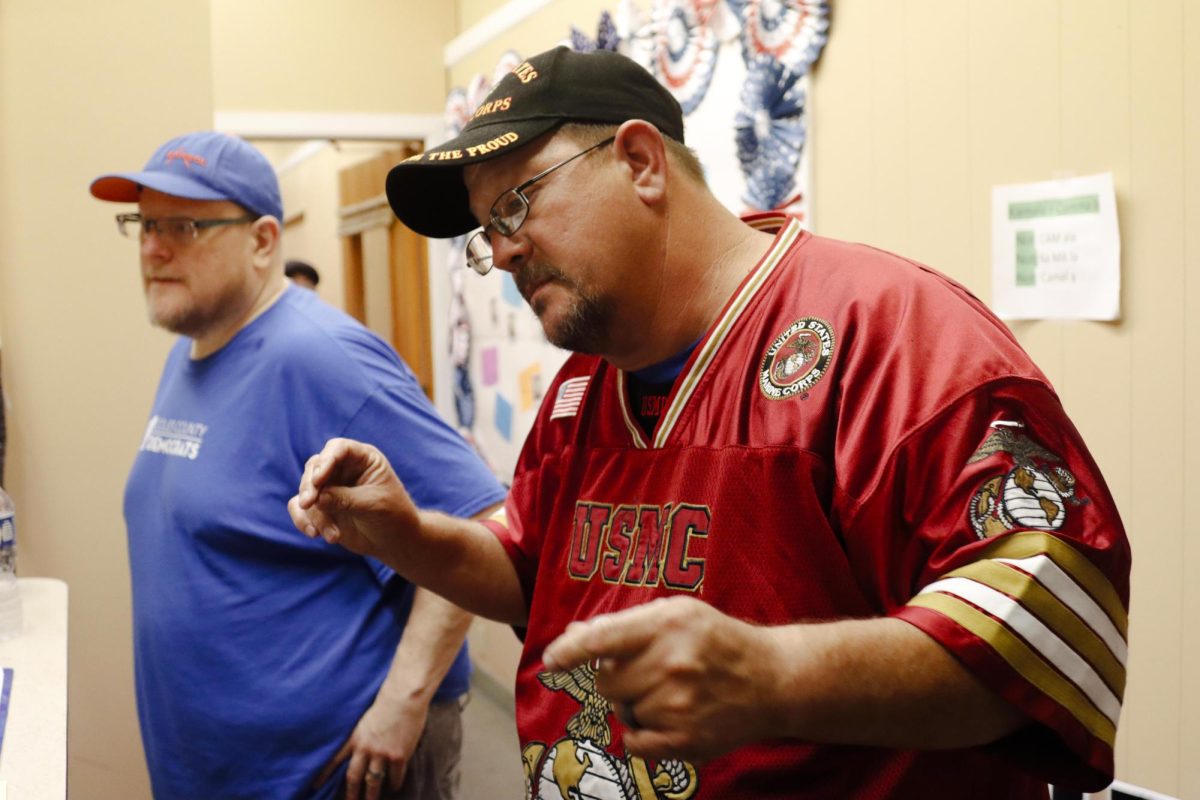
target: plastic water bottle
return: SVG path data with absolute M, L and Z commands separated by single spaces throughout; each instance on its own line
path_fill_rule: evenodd
M 0 641 L 14 638 L 22 632 L 22 615 L 21 600 L 16 575 L 15 509 L 11 499 L 0 486 Z

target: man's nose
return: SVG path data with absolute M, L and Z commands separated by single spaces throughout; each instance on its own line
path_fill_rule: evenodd
M 143 232 L 140 236 L 140 252 L 143 260 L 163 261 L 170 256 L 171 249 L 167 240 L 158 230 L 151 232 Z
M 531 247 L 529 240 L 519 232 L 515 233 L 511 236 L 504 236 L 496 232 L 488 232 L 493 251 L 493 266 L 508 272 L 513 272 L 527 261 Z

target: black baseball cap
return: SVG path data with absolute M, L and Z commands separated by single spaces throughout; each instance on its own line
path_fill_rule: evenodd
M 414 231 L 433 238 L 449 238 L 479 227 L 468 206 L 468 197 L 462 174 L 463 167 L 513 152 L 563 123 L 574 122 L 619 124 L 632 119 L 644 120 L 656 126 L 661 133 L 682 143 L 684 139 L 683 113 L 678 101 L 645 68 L 623 55 L 608 51 L 582 53 L 560 46 L 527 59 L 499 81 L 458 136 L 419 155 L 412 156 L 391 169 L 386 180 L 386 195 L 397 218 Z
M 306 278 L 315 286 L 319 284 L 320 278 L 319 274 L 315 268 L 310 264 L 301 260 L 286 260 L 284 267 L 284 275 L 289 278 L 294 278 L 297 274 Z

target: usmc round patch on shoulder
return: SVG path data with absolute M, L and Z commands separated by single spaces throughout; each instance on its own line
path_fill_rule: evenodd
M 759 388 L 768 399 L 784 399 L 810 390 L 825 375 L 835 347 L 835 338 L 832 328 L 827 322 L 815 317 L 805 317 L 794 322 L 775 338 L 764 354 L 760 367 Z

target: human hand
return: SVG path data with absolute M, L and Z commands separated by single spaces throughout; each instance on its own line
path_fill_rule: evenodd
M 428 704 L 415 700 L 401 701 L 388 698 L 382 693 L 364 714 L 347 741 L 324 767 L 313 785 L 321 786 L 342 762 L 350 759 L 345 776 L 345 800 L 378 800 L 389 795 L 384 790 L 385 783 L 389 791 L 398 791 L 403 785 L 409 761 L 415 751 L 425 726 Z
M 596 690 L 610 701 L 628 727 L 623 743 L 631 754 L 647 758 L 680 758 L 695 762 L 706 761 L 747 743 L 778 735 L 776 669 L 779 659 L 769 628 L 751 625 L 723 614 L 707 604 L 690 597 L 673 597 L 568 625 L 565 631 L 545 648 L 542 659 L 548 670 L 565 671 L 597 659 Z
M 307 461 L 297 494 L 288 503 L 289 514 L 297 528 L 310 537 L 322 536 L 327 542 L 340 544 L 356 553 L 379 557 L 386 551 L 388 542 L 397 532 L 414 529 L 419 523 L 419 512 L 383 454 L 373 446 L 348 439 L 331 439 L 320 452 Z

